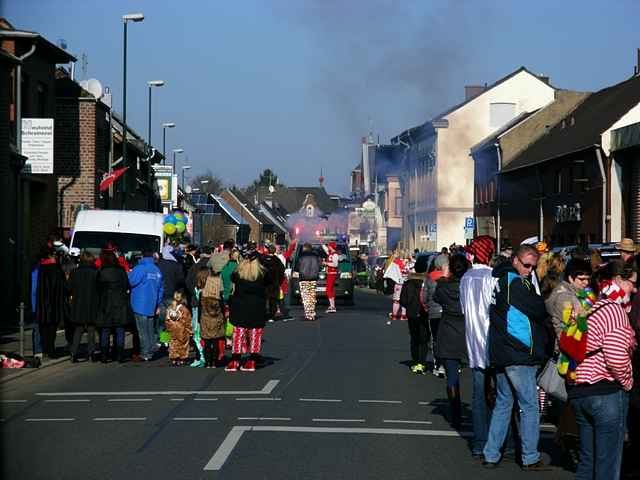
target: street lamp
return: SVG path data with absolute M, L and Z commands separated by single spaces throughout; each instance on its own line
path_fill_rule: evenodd
M 176 124 L 172 122 L 167 122 L 169 123 L 164 123 L 162 124 L 163 130 L 163 165 L 167 164 L 166 163 L 166 129 L 169 128 L 173 128 L 177 125 Z
M 185 171 L 191 169 L 191 166 L 187 165 L 183 165 L 185 166 L 182 166 L 182 189 L 184 193 L 185 185 Z
M 185 151 L 181 148 L 176 148 L 178 149 L 173 149 L 173 172 L 175 175 L 176 171 L 176 154 L 180 154 L 184 152 Z
M 127 167 L 127 136 L 126 113 L 127 71 L 127 25 L 129 21 L 136 22 L 140 22 L 144 20 L 144 15 L 141 13 L 124 14 L 122 18 L 124 29 L 123 54 L 123 109 L 122 113 L 123 119 L 123 147 L 122 156 L 123 166 Z M 126 171 L 123 175 L 122 185 L 123 199 L 122 206 L 124 210 L 126 207 L 126 199 L 127 195 L 126 182 Z
M 151 149 L 151 127 L 152 105 L 152 87 L 162 87 L 166 83 L 162 80 L 153 80 L 151 81 L 147 81 L 148 89 L 148 144 Z

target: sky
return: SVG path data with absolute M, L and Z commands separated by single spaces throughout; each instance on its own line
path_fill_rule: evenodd
M 180 165 L 191 165 L 191 176 L 210 170 L 228 185 L 247 186 L 267 167 L 275 171 L 286 186 L 316 186 L 322 170 L 329 193 L 348 194 L 351 170 L 360 160 L 360 139 L 371 131 L 382 143 L 406 129 L 419 124 L 464 99 L 464 85 L 491 83 L 522 66 L 536 73 L 549 76 L 555 87 L 592 92 L 628 78 L 633 72 L 640 40 L 637 20 L 640 16 L 640 1 L 548 0 L 525 1 L 482 0 L 240 0 L 229 2 L 218 0 L 0 0 L 0 13 L 18 29 L 37 31 L 55 44 L 64 39 L 68 51 L 78 58 L 76 79 L 96 78 L 113 92 L 114 109 L 122 111 L 123 13 L 143 12 L 145 20 L 128 26 L 127 123 L 142 136 L 147 136 L 147 80 L 165 80 L 165 86 L 153 90 L 152 143 L 162 149 L 162 122 L 176 122 L 176 128 L 167 131 L 167 149 L 184 148 Z M 85 73 L 80 61 L 84 53 L 88 60 Z

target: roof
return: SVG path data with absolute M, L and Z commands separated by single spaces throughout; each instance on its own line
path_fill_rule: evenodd
M 17 65 L 21 64 L 22 62 L 20 59 L 6 51 L 1 48 L 0 49 L 0 60 L 4 61 L 5 62 Z
M 303 205 L 305 199 L 308 194 L 312 194 L 320 210 L 324 213 L 331 213 L 336 210 L 337 206 L 335 200 L 334 202 L 323 187 L 278 187 L 273 193 L 273 202 L 290 214 L 299 212 Z
M 640 102 L 640 75 L 635 75 L 627 80 L 589 95 L 576 108 L 569 112 L 546 133 L 525 150 L 520 153 L 503 171 L 511 171 L 544 162 L 548 160 L 584 150 L 596 145 L 600 145 L 602 134 L 627 112 Z
M 551 87 L 555 89 L 551 84 L 544 80 L 539 76 L 529 70 L 526 67 L 522 66 L 521 67 L 496 81 L 490 85 L 484 87 L 484 89 L 476 95 L 472 96 L 442 112 L 423 124 L 411 128 L 394 137 L 395 140 L 399 139 L 404 136 L 410 136 L 412 132 L 426 125 L 443 120 L 451 113 L 463 107 L 489 91 L 510 79 L 520 73 L 525 72 Z
M 258 222 L 264 225 L 267 225 L 272 223 L 264 214 L 263 215 L 250 200 L 244 196 L 244 194 L 237 189 L 233 188 L 229 190 L 248 211 L 256 218 Z
M 242 224 L 248 224 L 241 215 L 225 201 L 222 197 L 217 195 L 211 194 L 210 196 L 218 203 L 221 208 L 233 221 L 239 225 Z
M 475 153 L 479 151 L 483 150 L 488 147 L 493 147 L 500 137 L 515 126 L 524 121 L 539 110 L 535 110 L 530 112 L 524 112 L 515 117 L 510 121 L 502 127 L 479 142 L 470 149 L 471 154 Z
M 12 25 L 4 19 L 0 19 L 0 38 L 16 39 L 20 38 L 29 39 L 35 41 L 37 46 L 42 46 L 45 50 L 52 58 L 57 63 L 63 63 L 74 62 L 78 59 L 61 48 L 50 42 L 46 38 L 35 32 L 13 29 Z
M 283 218 L 265 202 L 261 202 L 258 206 L 258 208 L 262 214 L 264 214 L 270 220 L 272 224 L 284 233 L 288 233 L 288 229 L 286 223 L 286 219 Z

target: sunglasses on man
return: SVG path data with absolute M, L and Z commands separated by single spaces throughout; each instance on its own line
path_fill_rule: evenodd
M 537 266 L 534 264 L 525 263 L 519 258 L 521 257 L 516 257 L 521 265 L 526 269 L 531 270 L 535 268 Z

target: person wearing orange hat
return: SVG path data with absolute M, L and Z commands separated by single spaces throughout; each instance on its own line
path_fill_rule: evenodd
M 636 246 L 634 242 L 631 238 L 623 238 L 621 242 L 616 245 L 616 249 L 620 252 L 621 258 L 624 262 L 632 262 L 635 256 L 636 252 Z
M 337 252 L 337 246 L 336 242 L 329 242 L 327 245 L 327 249 L 328 255 L 324 263 L 325 263 L 327 270 L 326 293 L 329 303 L 329 307 L 326 311 L 326 313 L 336 313 L 335 298 L 335 285 L 338 275 L 339 259 L 339 255 Z

